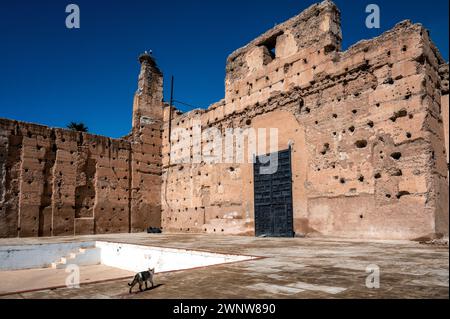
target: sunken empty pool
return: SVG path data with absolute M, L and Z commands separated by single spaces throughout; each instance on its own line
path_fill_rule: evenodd
M 0 294 L 22 291 L 47 289 L 53 287 L 63 287 L 67 273 L 64 271 L 74 265 L 80 267 L 81 283 L 86 283 L 125 278 L 153 267 L 156 273 L 184 270 L 255 259 L 256 257 L 227 254 L 179 249 L 144 246 L 132 244 L 97 241 L 90 242 L 60 243 L 49 244 L 0 246 Z M 20 287 L 23 281 L 25 287 Z

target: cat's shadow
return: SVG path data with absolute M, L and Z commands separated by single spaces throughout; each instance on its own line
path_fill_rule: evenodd
M 159 285 L 155 285 L 154 287 L 149 287 L 148 289 L 144 289 L 144 292 L 149 291 L 151 291 L 158 288 L 162 286 L 164 286 L 164 284 L 157 284 Z
M 147 289 L 143 288 L 143 290 L 142 292 L 138 290 L 133 292 L 132 294 L 128 293 L 124 293 L 122 296 L 126 298 L 130 296 L 133 296 L 141 294 L 148 292 L 149 292 L 156 289 L 161 287 L 165 285 L 163 284 L 157 284 L 159 285 L 155 285 L 152 289 L 152 287 L 150 287 Z

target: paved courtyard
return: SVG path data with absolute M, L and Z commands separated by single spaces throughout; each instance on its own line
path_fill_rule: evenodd
M 414 242 L 398 241 L 357 241 L 334 239 L 284 239 L 176 234 L 151 235 L 147 234 L 124 234 L 120 235 L 109 235 L 31 239 L 1 239 L 0 245 L 28 244 L 100 240 L 162 247 L 187 249 L 257 256 L 261 259 L 174 272 L 162 273 L 155 275 L 157 288 L 142 293 L 128 294 L 128 279 L 121 278 L 108 280 L 108 272 L 115 273 L 115 269 L 81 268 L 81 277 L 94 277 L 102 273 L 104 281 L 81 285 L 80 289 L 54 288 L 57 278 L 48 278 L 48 289 L 33 292 L 34 281 L 42 283 L 42 278 L 37 270 L 28 271 L 29 287 L 21 287 L 20 291 L 27 292 L 4 295 L 0 298 L 133 298 L 154 299 L 259 298 L 449 298 L 449 247 L 423 245 Z M 370 289 L 366 288 L 367 268 L 370 264 L 378 266 L 381 272 L 379 289 Z M 4 290 L 7 281 L 0 280 L 0 290 Z M 9 277 L 14 276 L 14 272 L 2 272 Z

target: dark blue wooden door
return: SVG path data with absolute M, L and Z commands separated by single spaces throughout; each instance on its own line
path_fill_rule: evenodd
M 255 216 L 255 228 L 256 236 L 279 237 L 294 237 L 293 222 L 292 175 L 291 162 L 291 150 L 289 149 L 272 155 L 278 156 L 278 169 L 272 174 L 267 174 L 261 170 L 261 166 L 266 166 L 269 164 L 262 164 L 259 157 L 256 158 L 254 166 L 254 194 Z

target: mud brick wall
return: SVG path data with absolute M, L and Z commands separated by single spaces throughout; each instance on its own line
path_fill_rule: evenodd
M 254 231 L 253 174 L 252 164 L 174 164 L 169 156 L 179 137 L 173 135 L 170 146 L 168 136 L 179 128 L 188 129 L 193 134 L 195 121 L 200 121 L 202 129 L 217 128 L 224 136 L 226 128 L 278 128 L 280 151 L 292 147 L 294 223 L 295 233 L 364 238 L 414 239 L 448 234 L 448 172 L 444 130 L 448 109 L 448 69 L 422 26 L 406 21 L 377 38 L 359 43 L 341 53 L 340 12 L 333 3 L 326 1 L 309 8 L 299 15 L 269 31 L 228 57 L 225 99 L 213 105 L 207 110 L 198 110 L 185 114 L 174 110 L 169 128 L 169 111 L 166 109 L 163 148 L 162 224 L 165 230 L 172 231 L 252 235 Z M 194 154 L 193 146 L 185 155 Z
M 42 126 L 0 119 L 0 138 L 1 142 L 0 159 L 0 237 L 15 237 L 58 236 L 116 233 L 144 231 L 148 227 L 160 227 L 159 199 L 160 181 L 159 165 L 160 158 L 141 154 L 153 154 L 153 144 L 156 140 L 151 138 L 131 142 L 127 140 L 118 140 L 60 129 L 53 129 Z M 161 130 L 158 127 L 157 141 Z
M 161 169 L 162 165 L 161 142 L 161 123 L 143 126 L 138 135 L 135 142 L 131 143 L 132 153 L 132 160 L 130 170 L 131 174 L 131 228 L 132 232 L 144 231 L 148 227 L 161 227 L 161 206 L 160 202 L 161 196 Z
M 439 69 L 440 82 L 441 94 L 441 107 L 442 119 L 444 123 L 444 129 L 445 143 L 447 158 L 447 163 L 449 163 L 449 63 L 445 64 L 442 64 Z

